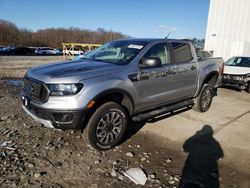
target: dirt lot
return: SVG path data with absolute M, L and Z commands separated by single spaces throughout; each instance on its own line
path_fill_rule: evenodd
M 213 104 L 209 112 L 202 114 L 189 110 L 179 113 L 164 116 L 149 122 L 131 123 L 125 140 L 121 145 L 107 152 L 96 152 L 83 143 L 81 132 L 69 131 L 59 131 L 46 128 L 35 122 L 22 111 L 18 95 L 20 86 L 9 86 L 6 82 L 0 81 L 0 145 L 5 141 L 11 141 L 15 144 L 10 148 L 0 147 L 0 187 L 138 187 L 122 174 L 131 167 L 141 167 L 148 177 L 145 187 L 178 187 L 181 180 L 192 187 L 205 184 L 210 187 L 250 187 L 250 163 L 249 159 L 250 153 L 250 138 L 249 134 L 250 128 L 250 94 L 243 92 L 221 88 L 217 91 L 219 95 L 214 98 Z M 16 78 L 22 76 L 27 68 L 36 65 L 40 62 L 45 63 L 55 61 L 59 57 L 0 57 L 0 71 L 1 79 L 12 77 Z
M 4 78 L 6 77 L 10 78 L 15 77 L 23 77 L 27 69 L 38 65 L 43 64 L 60 61 L 60 56 L 0 56 L 0 78 Z

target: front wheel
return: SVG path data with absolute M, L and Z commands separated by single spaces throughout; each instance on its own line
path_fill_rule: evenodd
M 196 99 L 194 99 L 194 103 L 193 110 L 199 112 L 204 112 L 208 111 L 211 105 L 213 96 L 213 92 L 211 86 L 208 84 L 204 84 L 200 92 L 200 93 Z
M 127 116 L 122 106 L 114 102 L 107 102 L 100 106 L 93 114 L 89 120 L 89 121 L 84 131 L 83 136 L 84 140 L 94 148 L 98 150 L 107 150 L 114 147 L 119 144 L 125 133 L 127 124 Z

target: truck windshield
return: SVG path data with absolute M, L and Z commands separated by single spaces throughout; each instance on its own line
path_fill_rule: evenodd
M 146 46 L 147 42 L 143 41 L 125 40 L 123 41 L 114 41 L 107 43 L 96 49 L 86 54 L 83 58 L 84 59 L 104 62 L 118 64 L 125 64 L 131 62 L 142 49 Z
M 250 67 L 250 57 L 233 57 L 231 58 L 227 61 L 224 63 L 228 66 L 232 66 L 245 67 Z

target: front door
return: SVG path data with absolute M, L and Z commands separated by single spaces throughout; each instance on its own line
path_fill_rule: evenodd
M 170 102 L 176 99 L 175 93 L 177 88 L 175 87 L 176 68 L 174 64 L 171 64 L 170 52 L 168 43 L 158 43 L 153 46 L 146 52 L 142 58 L 142 60 L 145 59 L 155 57 L 153 58 L 158 58 L 161 60 L 162 66 L 160 67 L 146 68 L 140 69 L 139 76 L 139 81 L 136 86 L 139 98 L 139 109 L 144 110 L 162 105 L 163 105 L 167 102 Z

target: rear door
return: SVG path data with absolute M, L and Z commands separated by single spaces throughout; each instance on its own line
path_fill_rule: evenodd
M 177 89 L 175 93 L 178 98 L 180 99 L 193 97 L 196 91 L 197 87 L 197 65 L 196 61 L 193 57 L 191 48 L 189 44 L 184 42 L 170 42 L 170 45 L 172 57 L 172 61 L 173 63 L 176 67 L 176 72 L 177 74 L 175 78 L 175 88 Z
M 141 68 L 139 72 L 139 81 L 136 85 L 137 90 L 139 97 L 140 105 L 140 109 L 146 110 L 146 109 L 162 105 L 167 103 L 176 99 L 177 97 L 175 93 L 177 88 L 175 84 L 176 82 L 175 75 L 176 77 L 176 70 L 175 65 L 171 63 L 170 49 L 167 43 L 161 42 L 163 43 L 158 43 L 154 45 L 146 52 L 142 58 L 142 60 L 152 57 L 161 59 L 162 67 L 146 68 Z

